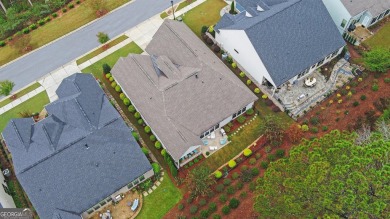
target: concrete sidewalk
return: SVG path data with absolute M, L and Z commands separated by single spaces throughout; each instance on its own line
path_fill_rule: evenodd
M 1 115 L 8 111 L 24 102 L 42 92 L 45 90 L 44 87 L 40 86 L 34 90 L 22 96 L 21 97 L 14 100 L 8 104 L 0 108 L 0 115 Z

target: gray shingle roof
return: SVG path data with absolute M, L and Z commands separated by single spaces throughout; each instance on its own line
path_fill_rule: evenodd
M 366 10 L 367 10 L 371 13 L 374 18 L 386 10 L 390 8 L 390 0 L 341 0 L 345 7 L 352 16 L 356 15 Z
M 168 151 L 175 160 L 180 159 L 190 147 L 202 144 L 200 137 L 202 133 L 258 98 L 255 95 L 205 46 L 187 26 L 180 22 L 165 20 L 146 49 L 150 55 L 131 55 L 118 61 L 111 71 L 117 82 L 118 82 L 153 130 L 167 148 Z
M 285 2 L 271 6 L 270 9 L 260 13 L 256 16 L 242 18 L 231 26 L 219 27 L 219 29 L 244 30 L 255 49 L 276 85 L 279 86 L 314 64 L 318 62 L 328 55 L 345 45 L 345 44 L 327 10 L 321 0 L 289 0 Z
M 150 164 L 132 135 L 130 130 L 105 96 L 91 74 L 76 74 L 64 79 L 57 91 L 58 100 L 46 106 L 49 116 L 35 124 L 31 119 L 12 119 L 3 132 L 3 136 L 12 155 L 16 175 L 38 213 L 41 218 L 61 218 L 65 219 L 80 218 L 80 214 L 151 169 Z

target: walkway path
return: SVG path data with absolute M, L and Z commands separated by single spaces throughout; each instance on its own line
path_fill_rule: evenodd
M 1 115 L 13 108 L 24 102 L 40 93 L 45 90 L 44 87 L 41 86 L 32 91 L 11 102 L 8 104 L 0 108 L 0 115 Z
M 0 68 L 0 80 L 10 80 L 16 83 L 14 89 L 17 90 L 39 79 L 48 73 L 53 71 L 100 45 L 99 44 L 95 35 L 99 32 L 106 32 L 112 39 L 131 28 L 171 6 L 169 0 L 135 0 L 94 22 L 63 37 L 41 48 L 36 50 L 25 56 Z M 175 4 L 181 0 L 173 0 Z

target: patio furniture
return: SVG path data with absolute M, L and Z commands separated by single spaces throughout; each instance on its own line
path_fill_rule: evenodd
M 131 208 L 132 211 L 135 211 L 137 209 L 139 200 L 137 199 L 136 198 Z
M 222 128 L 221 127 L 220 131 L 222 135 L 222 136 L 226 135 L 226 133 L 224 129 Z
M 306 95 L 304 94 L 302 94 L 296 99 L 300 100 L 304 98 L 305 98 Z
M 215 132 L 211 132 L 210 137 L 211 139 L 215 139 L 216 135 Z
M 209 150 L 212 151 L 214 151 L 218 149 L 218 147 L 216 146 L 209 146 Z
M 227 140 L 226 138 L 222 138 L 224 139 L 220 139 L 220 145 L 222 145 L 226 144 Z
M 305 80 L 305 85 L 309 87 L 311 87 L 315 86 L 316 82 L 316 78 L 309 78 Z

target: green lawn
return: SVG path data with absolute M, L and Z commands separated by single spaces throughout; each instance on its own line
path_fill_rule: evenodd
M 54 19 L 43 26 L 31 32 L 31 45 L 33 49 L 38 48 L 68 33 L 96 19 L 96 15 L 94 11 L 90 6 L 88 1 L 85 1 L 78 7 L 69 10 L 61 17 Z M 17 50 L 7 45 L 0 49 L 0 65 L 5 64 L 21 56 Z M 128 0 L 111 0 L 106 2 L 106 8 L 110 11 L 130 1 Z M 92 40 L 98 40 L 97 39 L 90 39 Z
M 374 36 L 364 41 L 364 44 L 366 44 L 370 46 L 372 48 L 386 48 L 390 49 L 390 22 L 387 22 Z
M 183 8 L 195 2 L 197 0 L 186 0 L 182 2 L 178 5 L 178 6 L 175 11 L 178 11 Z
M 46 92 L 44 91 L 23 103 L 10 110 L 6 112 L 0 116 L 0 133 L 1 133 L 9 121 L 13 118 L 19 118 L 19 112 L 21 112 L 25 110 L 28 110 L 33 113 L 36 112 L 40 112 L 44 107 L 44 106 L 50 102 Z
M 207 1 L 203 3 L 191 10 L 186 13 L 183 17 L 183 21 L 188 25 L 193 32 L 200 37 L 201 35 L 201 27 L 203 26 L 207 26 L 214 25 L 219 21 L 220 17 L 220 13 L 221 9 L 227 5 L 223 0 L 207 0 Z
M 76 62 L 78 65 L 83 63 L 100 54 L 106 50 L 101 47 L 84 56 L 76 61 Z M 129 38 L 125 35 L 123 35 L 119 37 L 112 41 L 107 44 L 109 49 L 111 47 L 112 47 Z
M 167 175 L 168 174 L 164 174 L 164 179 L 159 187 L 148 196 L 144 197 L 142 209 L 136 218 L 139 219 L 156 219 L 161 218 L 174 206 L 182 199 L 182 195 L 181 191 L 177 188 L 175 186 Z
M 16 93 L 17 98 L 19 98 L 28 93 L 32 91 L 41 86 L 40 84 L 36 82 L 32 85 Z M 2 107 L 12 102 L 13 100 L 9 98 L 6 99 L 0 102 L 0 107 Z
M 136 43 L 132 42 L 121 48 L 115 52 L 109 55 L 97 62 L 86 68 L 82 70 L 82 72 L 87 73 L 93 73 L 94 76 L 97 77 L 102 80 L 102 66 L 105 62 L 106 63 L 112 67 L 114 66 L 114 65 L 120 57 L 125 57 L 130 53 L 141 54 L 143 51 Z

